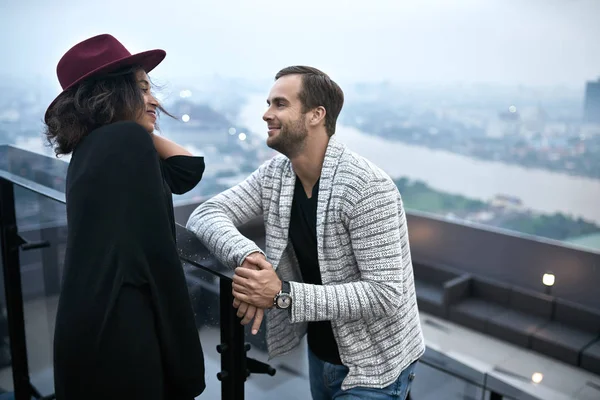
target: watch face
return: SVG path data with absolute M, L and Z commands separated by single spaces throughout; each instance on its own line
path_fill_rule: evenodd
M 277 306 L 280 308 L 284 309 L 290 307 L 291 303 L 291 298 L 289 295 L 285 294 L 281 294 L 277 299 Z

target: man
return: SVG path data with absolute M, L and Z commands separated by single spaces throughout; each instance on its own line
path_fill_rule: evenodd
M 311 392 L 314 399 L 405 399 L 414 375 L 415 364 L 424 352 L 424 342 L 419 321 L 406 221 L 400 194 L 390 177 L 372 163 L 349 150 L 334 137 L 337 118 L 343 106 L 343 92 L 328 75 L 312 67 L 294 66 L 283 69 L 277 74 L 267 102 L 268 108 L 263 117 L 268 126 L 267 145 L 281 153 L 261 166 L 243 182 L 203 203 L 192 213 L 187 225 L 222 263 L 236 269 L 233 285 L 234 303 L 244 324 L 255 318 L 253 333 L 257 331 L 266 308 L 267 342 L 271 358 L 289 352 L 299 344 L 303 334 L 307 332 Z M 239 233 L 235 227 L 263 214 L 266 232 L 266 257 L 256 244 Z

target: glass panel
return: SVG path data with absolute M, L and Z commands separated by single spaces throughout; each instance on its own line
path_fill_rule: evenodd
M 52 157 L 45 156 L 18 148 L 3 145 L 0 141 L 0 176 L 36 192 L 42 193 L 49 197 L 57 199 L 64 202 L 64 196 L 68 163 Z M 27 199 L 27 194 L 22 196 Z
M 309 380 L 307 344 L 305 337 L 298 347 L 288 354 L 269 360 L 265 337 L 266 325 L 264 321 L 257 335 L 252 335 L 250 325 L 246 326 L 245 331 L 246 342 L 251 344 L 251 350 L 247 353 L 248 357 L 265 363 L 276 369 L 275 377 L 267 374 L 252 374 L 246 382 L 246 398 L 253 399 L 277 400 L 283 398 L 291 400 L 302 400 L 311 398 Z
M 220 371 L 220 360 L 219 355 L 216 351 L 216 345 L 220 343 L 219 310 L 219 276 L 225 279 L 233 275 L 232 271 L 219 264 L 200 243 L 196 237 L 180 225 L 177 226 L 178 245 L 180 256 L 208 268 L 214 272 L 208 272 L 198 267 L 184 263 L 189 288 L 196 315 L 206 359 L 207 375 L 207 397 L 220 396 L 221 390 L 220 382 L 215 378 L 216 373 Z M 305 340 L 298 349 L 283 357 L 279 357 L 269 362 L 265 337 L 266 326 L 264 321 L 258 334 L 253 336 L 250 331 L 250 326 L 245 326 L 245 341 L 251 345 L 251 350 L 247 353 L 248 357 L 267 363 L 277 370 L 276 375 L 272 377 L 265 374 L 254 374 L 249 377 L 245 385 L 247 398 L 280 399 L 285 394 L 286 398 L 302 400 L 310 397 L 310 391 L 308 381 L 308 366 Z
M 600 382 L 599 376 L 575 366 L 557 362 L 552 359 L 550 363 L 546 357 L 532 352 L 527 359 L 518 359 L 514 357 L 507 357 L 488 373 L 488 387 L 496 387 L 506 393 L 518 398 L 523 397 L 516 394 L 528 394 L 532 397 L 547 399 L 553 398 L 562 399 L 575 399 L 586 398 L 580 395 L 585 388 Z M 597 391 L 595 396 L 598 398 L 600 391 Z
M 23 292 L 26 342 L 27 346 L 30 379 L 34 387 L 44 395 L 53 394 L 53 343 L 54 327 L 66 242 L 66 215 L 65 205 L 20 187 L 15 187 L 15 198 L 18 228 L 21 235 L 28 242 L 49 241 L 50 247 L 20 252 L 22 288 Z
M 13 382 L 11 358 L 7 316 L 5 291 L 4 288 L 4 274 L 0 275 L 0 355 L 0 394 L 14 390 L 13 389 Z M 3 272 L 4 266 L 0 258 L 0 266 Z M 0 251 L 1 249 L 1 243 L 0 245 Z
M 411 392 L 412 399 L 427 400 L 450 399 L 462 399 L 477 400 L 482 399 L 483 393 L 481 388 L 469 382 L 422 363 L 419 363 L 416 369 L 415 376 Z
M 206 377 L 206 391 L 198 398 L 212 398 L 216 399 L 220 398 L 221 390 L 221 382 L 215 377 L 221 369 L 220 354 L 216 351 L 216 347 L 220 342 L 220 323 L 219 282 L 219 277 L 192 265 L 184 262 L 183 264 L 193 309 L 196 317 L 196 321 L 205 358 Z

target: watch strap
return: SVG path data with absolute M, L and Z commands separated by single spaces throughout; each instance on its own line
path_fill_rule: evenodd
M 281 292 L 284 293 L 290 294 L 291 292 L 291 286 L 289 282 L 287 281 L 282 281 L 282 287 Z

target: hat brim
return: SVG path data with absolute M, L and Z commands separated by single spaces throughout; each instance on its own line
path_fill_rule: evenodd
M 85 80 L 94 77 L 100 76 L 104 74 L 108 74 L 130 66 L 140 66 L 147 74 L 151 71 L 163 61 L 166 56 L 166 52 L 160 49 L 156 49 L 134 54 L 111 62 L 95 69 L 84 75 L 63 89 L 61 93 L 56 97 L 48 107 L 46 112 L 50 109 L 60 95 L 61 94 Z

